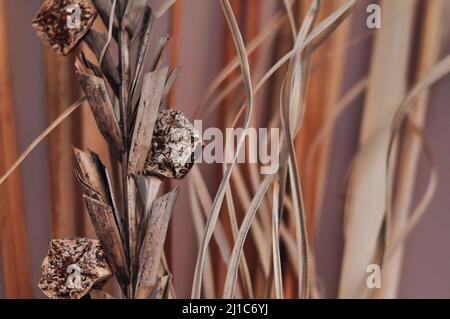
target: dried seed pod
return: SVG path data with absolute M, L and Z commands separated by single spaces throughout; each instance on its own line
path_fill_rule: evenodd
M 93 287 L 99 287 L 113 276 L 108 265 L 102 248 L 98 240 L 82 238 L 73 238 L 71 239 L 55 239 L 50 242 L 48 253 L 43 262 L 41 268 L 41 274 L 39 286 L 46 296 L 52 299 L 79 299 L 88 294 Z
M 67 55 L 87 32 L 93 23 L 97 13 L 95 7 L 87 0 L 45 0 L 32 22 L 32 25 L 41 39 L 60 55 Z
M 201 137 L 195 130 L 191 123 L 181 111 L 172 109 L 159 112 L 154 128 L 151 147 L 144 168 L 144 174 L 158 177 L 162 179 L 169 178 L 181 179 L 188 173 L 194 164 L 196 148 L 201 145 Z

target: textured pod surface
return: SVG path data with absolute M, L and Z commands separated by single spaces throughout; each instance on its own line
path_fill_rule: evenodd
M 112 277 L 111 271 L 108 265 L 102 248 L 99 241 L 85 238 L 75 238 L 71 239 L 55 239 L 50 242 L 48 253 L 43 262 L 41 268 L 41 274 L 39 286 L 46 296 L 52 299 L 79 299 L 88 294 L 93 287 L 98 287 Z
M 93 23 L 97 13 L 95 7 L 87 0 L 45 0 L 41 7 L 33 20 L 32 25 L 40 38 L 56 52 L 61 55 L 67 55 L 87 32 Z
M 180 110 L 162 110 L 158 115 L 153 133 L 151 148 L 144 167 L 144 173 L 147 175 L 153 175 L 162 178 L 170 178 L 181 179 L 189 172 L 194 163 L 196 148 L 201 145 L 201 137 L 194 129 L 192 124 Z

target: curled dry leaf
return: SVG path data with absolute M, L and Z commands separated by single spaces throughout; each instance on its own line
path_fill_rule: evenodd
M 148 298 L 151 294 L 157 282 L 158 274 L 158 269 L 160 265 L 162 255 L 167 231 L 170 219 L 172 215 L 176 200 L 179 193 L 179 186 L 171 192 L 157 199 L 153 205 L 150 215 L 144 222 L 145 226 L 143 228 L 144 237 L 140 251 L 139 260 L 139 268 L 136 286 L 135 298 L 142 299 Z
M 112 1 L 108 0 L 92 0 L 92 2 L 96 8 L 99 15 L 105 26 L 108 26 L 110 21 L 110 15 L 112 7 Z M 113 35 L 115 39 L 118 39 L 117 35 L 119 26 L 118 20 L 116 15 L 114 15 L 113 18 Z
M 124 149 L 122 134 L 117 120 L 115 116 L 113 108 L 108 92 L 104 79 L 96 76 L 93 70 L 88 69 L 81 59 L 77 59 L 75 64 L 77 71 L 77 75 L 84 92 L 89 102 L 90 107 L 98 127 L 103 136 L 106 140 L 111 148 L 117 156 L 121 154 Z
M 144 77 L 139 104 L 137 108 L 136 120 L 135 122 L 130 150 L 128 168 L 128 172 L 133 175 L 137 175 L 137 173 L 141 172 L 145 164 L 146 158 L 150 150 L 154 128 L 158 115 L 159 105 L 160 105 L 167 76 L 168 70 L 166 66 L 165 68 L 159 69 L 153 72 L 147 73 Z
M 106 257 L 124 293 L 130 281 L 129 270 L 122 240 L 116 220 L 111 206 L 103 202 L 85 195 L 83 195 L 83 198 L 98 237 L 100 240 L 105 250 Z
M 91 30 L 86 36 L 84 40 L 85 42 L 94 53 L 98 62 L 100 63 L 100 68 L 108 82 L 113 90 L 115 95 L 119 97 L 119 89 L 120 77 L 119 72 L 114 62 L 112 51 L 108 45 L 107 50 L 103 52 L 103 51 L 108 42 L 108 36 L 107 32 L 100 32 L 95 30 Z M 82 59 L 83 63 L 87 65 L 89 69 L 94 70 L 93 65 L 86 59 Z M 100 75 L 96 74 L 98 76 L 102 76 Z
M 57 53 L 61 55 L 67 55 L 77 44 L 90 28 L 97 14 L 95 7 L 88 0 L 45 0 L 32 22 L 32 26 L 36 31 L 39 37 Z
M 82 238 L 74 238 L 72 239 L 55 239 L 50 242 L 47 256 L 45 258 L 41 267 L 41 274 L 39 286 L 46 296 L 52 299 L 80 299 L 90 292 L 93 287 L 99 287 L 113 276 L 106 260 L 104 252 L 98 240 Z
M 165 110 L 160 112 L 156 121 L 152 139 L 151 148 L 144 167 L 144 173 L 162 178 L 171 178 L 180 179 L 186 176 L 194 164 L 196 150 L 202 143 L 200 135 L 195 130 L 192 124 L 180 110 Z

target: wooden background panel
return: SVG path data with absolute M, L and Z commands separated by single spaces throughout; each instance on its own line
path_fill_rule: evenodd
M 45 105 L 45 86 L 42 44 L 31 27 L 31 21 L 41 4 L 40 0 L 22 0 L 18 1 L 6 1 L 7 25 L 8 29 L 15 31 L 9 33 L 9 47 L 11 54 L 11 65 L 17 127 L 17 135 L 19 150 L 23 150 L 47 125 L 47 115 Z M 25 209 L 31 259 L 33 289 L 35 296 L 42 296 L 37 284 L 41 262 L 46 254 L 50 236 L 50 202 L 48 164 L 48 144 L 44 141 L 21 166 L 24 204 Z

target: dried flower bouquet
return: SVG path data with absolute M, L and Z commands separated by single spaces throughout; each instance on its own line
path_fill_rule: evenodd
M 108 171 L 95 151 L 74 149 L 75 156 L 79 167 L 76 176 L 83 189 L 83 199 L 100 241 L 82 238 L 53 240 L 42 266 L 39 286 L 49 298 L 107 298 L 107 294 L 99 290 L 111 275 L 115 276 L 124 298 L 168 298 L 171 285 L 171 275 L 164 260 L 164 243 L 169 223 L 179 191 L 178 187 L 163 196 L 157 197 L 160 184 L 165 179 L 182 179 L 193 165 L 195 149 L 202 144 L 189 120 L 179 110 L 167 109 L 167 95 L 179 71 L 161 67 L 165 45 L 158 48 L 148 73 L 144 73 L 144 62 L 148 60 L 148 47 L 154 22 L 163 12 L 155 12 L 142 0 L 129 1 L 123 0 L 45 0 L 32 23 L 40 38 L 58 54 L 65 55 L 75 48 L 80 41 L 84 41 L 95 54 L 98 62 L 88 60 L 81 50 L 75 64 L 78 78 L 100 131 L 107 142 L 120 173 L 113 183 Z M 91 27 L 97 13 L 107 27 L 107 32 L 96 31 Z M 130 54 L 132 43 L 137 43 L 137 54 L 133 59 Z M 119 49 L 115 51 L 111 48 L 110 41 L 117 41 Z M 118 56 L 118 66 L 114 62 L 114 53 Z M 137 89 L 142 81 L 142 89 Z

